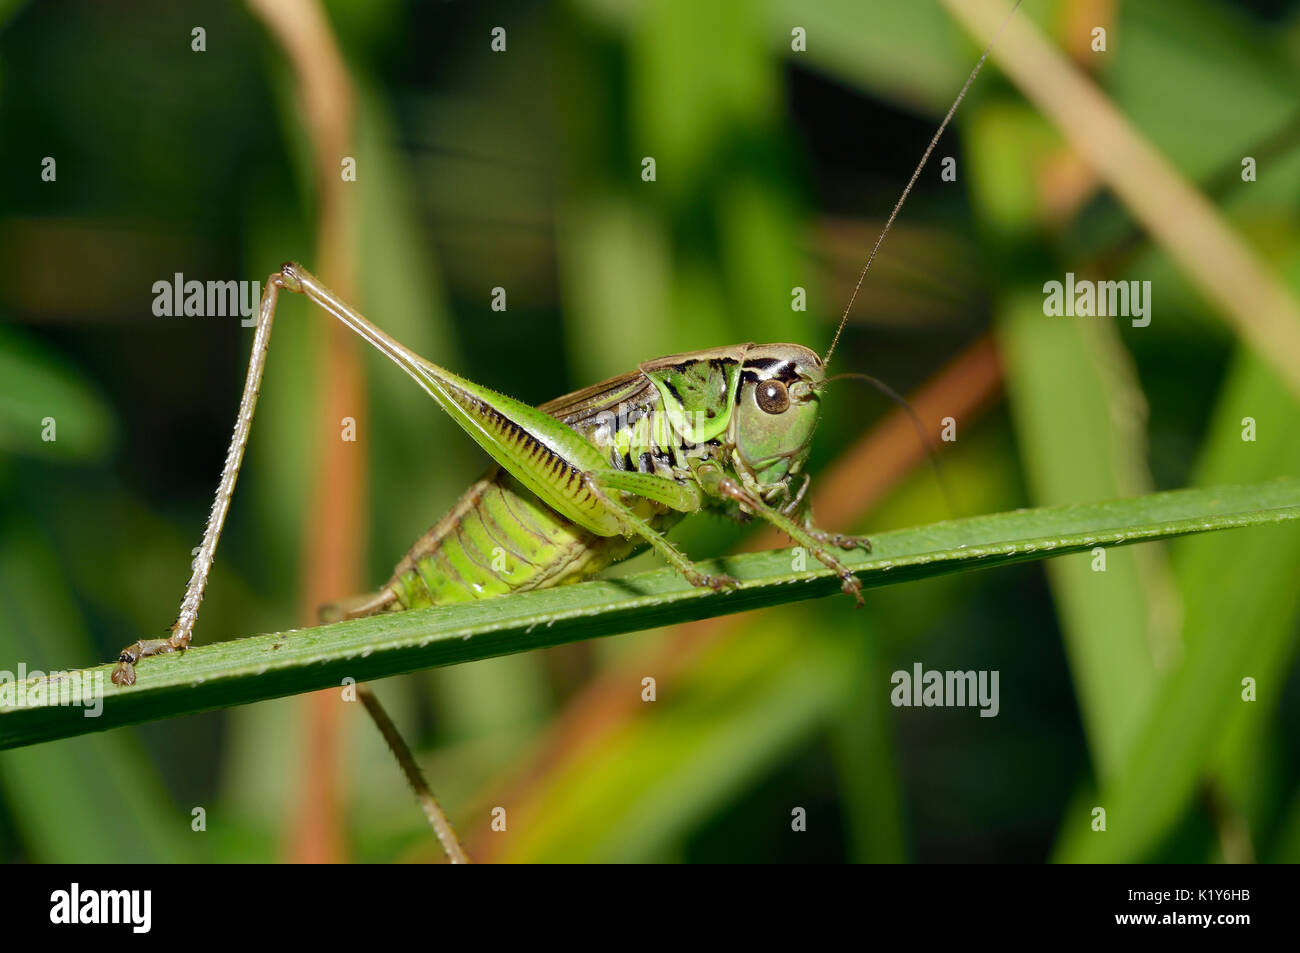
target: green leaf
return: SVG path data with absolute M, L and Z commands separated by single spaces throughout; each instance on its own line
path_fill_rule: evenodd
M 1146 406 L 1129 357 L 1110 322 L 1043 320 L 1041 293 L 1033 289 L 1015 296 L 1000 315 L 1001 338 L 1007 359 L 1009 395 L 1033 502 L 1047 504 L 1134 495 L 1149 491 L 1152 480 L 1146 468 Z M 1133 743 L 1156 691 L 1158 664 L 1177 651 L 1179 602 L 1163 547 L 1146 547 L 1107 555 L 1106 571 L 1095 571 L 1091 560 L 1060 560 L 1049 565 L 1049 576 L 1097 774 L 1109 778 Z
M 1072 862 L 1133 862 L 1143 860 L 1183 815 L 1206 774 L 1217 778 L 1227 792 L 1240 799 L 1252 775 L 1253 742 L 1281 701 L 1289 669 L 1297 607 L 1296 568 L 1300 555 L 1298 527 L 1277 527 L 1248 547 L 1240 538 L 1221 541 L 1184 540 L 1175 545 L 1174 563 L 1185 608 L 1184 655 L 1163 681 L 1116 774 L 1091 801 L 1076 803 L 1064 818 L 1056 859 Z M 1213 420 L 1199 478 L 1293 471 L 1300 461 L 1295 399 L 1273 371 L 1248 352 L 1239 358 Z M 1268 424 L 1256 441 L 1242 440 L 1242 418 L 1247 415 Z M 1106 809 L 1107 832 L 1100 836 L 1091 829 L 1091 809 L 1098 804 Z M 1244 702 L 1242 678 L 1255 680 L 1258 701 Z
M 0 791 L 14 820 L 24 859 L 42 863 L 189 862 L 202 857 L 200 841 L 188 839 L 191 819 L 188 808 L 174 802 L 138 739 L 129 732 L 106 737 L 69 739 L 42 748 L 7 753 L 0 760 Z M 30 520 L 19 518 L 0 535 L 0 601 L 5 605 L 5 625 L 0 627 L 0 650 L 8 660 L 21 660 L 29 671 L 38 667 L 31 659 L 81 657 L 92 645 L 54 553 Z M 64 709 L 87 721 L 84 708 Z M 13 673 L 0 673 L 0 685 L 6 677 L 12 686 Z M 6 662 L 11 671 L 20 663 Z
M 839 783 L 845 795 L 843 799 L 850 857 L 856 863 L 899 863 L 908 861 L 905 810 L 897 752 L 892 734 L 889 703 L 883 692 L 862 691 L 860 686 L 885 684 L 889 679 L 876 639 L 860 639 L 854 646 L 848 664 L 853 690 L 837 715 L 832 734 Z
M 19 706 L 7 693 L 31 688 L 33 682 L 0 684 L 0 749 L 118 726 L 335 686 L 348 677 L 359 681 L 581 640 L 818 597 L 838 590 L 839 580 L 827 569 L 793 572 L 791 550 L 776 550 L 703 564 L 709 571 L 725 570 L 743 582 L 739 590 L 723 593 L 692 587 L 673 571 L 665 570 L 463 604 L 393 614 L 195 648 L 183 655 L 154 659 L 141 666 L 139 684 L 127 690 L 108 685 L 109 665 L 86 671 L 104 685 L 101 717 L 88 718 L 75 706 Z M 852 552 L 843 557 L 868 588 L 965 570 L 988 568 L 1108 546 L 1300 518 L 1300 479 L 1291 478 L 1249 486 L 1177 491 L 1112 502 L 1014 511 L 880 534 L 873 553 Z

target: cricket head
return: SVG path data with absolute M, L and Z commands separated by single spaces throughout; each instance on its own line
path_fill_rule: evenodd
M 735 453 L 762 486 L 776 484 L 801 471 L 807 458 L 818 417 L 818 394 L 825 377 L 821 359 L 814 351 L 797 344 L 752 345 L 745 352 L 735 410 Z

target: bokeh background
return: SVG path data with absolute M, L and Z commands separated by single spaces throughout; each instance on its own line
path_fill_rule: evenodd
M 535 403 L 675 351 L 743 341 L 798 341 L 823 351 L 871 243 L 982 46 L 932 0 L 853 2 L 325 2 L 352 105 L 349 151 L 358 161 L 340 226 L 321 212 L 328 195 L 296 71 L 264 13 L 238 3 L 5 1 L 0 14 L 0 666 L 57 669 L 95 664 L 172 621 L 226 449 L 251 338 L 235 319 L 154 317 L 152 283 L 170 278 L 263 280 L 284 259 L 327 259 L 362 310 L 407 345 L 476 380 Z M 477 860 L 784 861 L 1300 860 L 1300 688 L 1295 661 L 1300 531 L 1271 527 L 1112 551 L 1103 575 L 1086 555 L 873 590 L 862 612 L 842 598 L 414 674 L 376 685 Z M 952 497 L 946 500 L 915 436 L 876 392 L 849 382 L 832 389 L 813 455 L 821 522 L 861 533 L 1029 505 L 1101 499 L 1300 473 L 1300 400 L 994 65 L 982 73 L 873 268 L 836 357 L 837 369 L 871 372 L 916 399 L 936 440 L 941 415 L 958 419 L 958 440 L 941 451 Z M 0 855 L 10 861 L 439 860 L 436 842 L 363 712 L 330 691 L 0 753 Z M 485 464 L 484 458 L 398 370 L 358 348 L 329 359 L 325 319 L 294 299 L 282 304 L 254 436 L 196 636 L 204 643 L 308 623 L 325 561 L 370 590 Z M 1283 0 L 1031 0 L 1022 12 L 1101 89 L 1293 293 L 1300 285 L 1300 4 Z M 1042 317 L 1041 284 L 1066 273 L 1154 281 L 1153 323 Z M 889 674 L 913 666 L 1000 671 L 1001 713 L 889 707 Z M 349 361 L 364 371 L 358 444 L 323 446 L 339 424 L 329 400 Z M 718 555 L 746 544 L 747 530 L 704 518 L 675 533 L 691 555 Z M 1088 835 L 1089 809 L 1124 799 L 1141 806 L 1133 829 Z M 312 482 L 335 465 L 360 475 L 354 513 Z M 1257 678 L 1259 701 L 1224 703 L 1222 673 Z M 330 59 L 318 36 L 303 32 L 308 62 Z M 507 807 L 507 833 L 487 830 L 492 807 Z M 643 676 L 658 678 L 658 702 L 640 702 Z M 1089 49 L 1095 25 L 1108 28 L 1108 52 Z M 1244 155 L 1257 157 L 1258 181 L 1241 181 Z M 1241 441 L 1242 417 L 1258 420 L 1258 441 Z M 956 182 L 940 180 L 941 157 L 957 159 Z M 644 155 L 657 158 L 657 182 L 641 181 Z M 40 180 L 43 157 L 56 157 L 57 181 Z M 792 808 L 807 809 L 807 831 L 791 831 Z M 57 441 L 39 439 L 45 416 L 57 419 Z M 507 289 L 507 311 L 490 309 L 495 286 Z M 507 51 L 490 50 L 495 26 L 506 28 Z M 806 29 L 807 51 L 791 50 L 792 28 Z M 807 310 L 791 309 L 793 287 L 807 289 Z M 193 808 L 206 809 L 206 832 L 191 831 Z

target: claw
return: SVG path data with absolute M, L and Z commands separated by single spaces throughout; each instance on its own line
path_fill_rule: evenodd
M 119 656 L 118 662 L 111 675 L 111 680 L 115 685 L 126 687 L 134 684 L 136 680 L 134 665 L 142 656 L 145 650 L 144 642 L 138 641 L 123 649 Z
M 692 585 L 709 588 L 715 591 L 734 588 L 739 585 L 739 581 L 733 577 L 724 574 L 714 575 L 709 575 L 701 573 L 695 573 L 687 578 Z
M 831 544 L 841 549 L 848 550 L 861 549 L 867 552 L 871 552 L 872 547 L 870 539 L 866 537 L 857 536 L 835 535 L 830 540 Z
M 846 570 L 841 576 L 842 582 L 842 591 L 854 597 L 858 608 L 864 607 L 864 600 L 861 594 L 861 590 L 862 586 L 860 580 L 851 572 Z
M 861 549 L 871 553 L 872 545 L 869 537 L 826 532 L 815 528 L 806 523 L 805 528 L 817 540 L 827 545 L 844 550 Z
M 178 636 L 174 635 L 168 639 L 143 640 L 133 643 L 122 650 L 119 656 L 118 663 L 111 675 L 111 682 L 121 687 L 128 687 L 136 682 L 135 664 L 143 658 L 155 655 L 184 651 L 188 642 L 180 643 L 176 641 Z
M 121 658 L 111 674 L 111 681 L 116 685 L 120 687 L 128 687 L 134 684 L 136 680 L 134 665 L 125 659 Z

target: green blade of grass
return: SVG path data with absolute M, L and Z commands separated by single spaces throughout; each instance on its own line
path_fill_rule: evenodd
M 81 706 L 15 705 L 16 693 L 32 689 L 34 679 L 18 685 L 0 680 L 0 749 L 344 684 L 346 679 L 363 680 L 823 596 L 838 590 L 839 579 L 822 568 L 794 572 L 792 550 L 776 550 L 726 559 L 705 568 L 729 572 L 742 582 L 741 588 L 724 594 L 692 587 L 673 571 L 665 570 L 469 603 L 389 615 L 196 647 L 183 655 L 153 659 L 140 666 L 138 685 L 121 690 L 108 683 L 109 665 L 86 671 L 102 687 L 102 712 L 91 718 Z M 843 558 L 869 588 L 960 571 L 998 566 L 1089 549 L 1300 518 L 1300 479 L 1290 478 L 1256 485 L 1176 491 L 1111 502 L 1024 510 L 946 522 L 878 535 L 873 553 L 849 553 Z
M 189 836 L 189 816 L 182 825 L 151 823 L 161 815 L 175 817 L 181 811 L 135 733 L 120 733 L 104 738 L 78 738 L 0 756 L 0 793 L 11 820 L 6 826 L 14 842 L 2 844 L 6 855 L 37 863 L 181 863 L 204 859 L 206 844 Z M 36 650 L 62 660 L 84 658 L 93 645 L 55 553 L 34 521 L 21 516 L 0 532 L 0 603 L 5 606 L 5 624 L 0 626 L 0 655 L 30 658 Z M 131 838 L 102 837 L 105 816 L 133 832 Z
M 1183 631 L 1184 655 L 1165 677 L 1117 772 L 1086 798 L 1077 800 L 1063 817 L 1055 858 L 1065 862 L 1128 863 L 1146 860 L 1190 808 L 1208 778 L 1216 788 L 1221 802 L 1251 821 L 1254 853 L 1269 859 L 1273 846 L 1259 802 L 1258 746 L 1283 703 L 1297 615 L 1296 569 L 1300 562 L 1300 540 L 1293 526 L 1276 528 L 1250 546 L 1238 536 L 1214 547 L 1209 540 L 1182 540 L 1174 548 L 1174 562 L 1186 611 Z M 1251 353 L 1238 358 L 1208 432 L 1210 437 L 1197 480 L 1256 473 L 1293 471 L 1300 462 L 1295 398 L 1278 375 Z M 1239 421 L 1248 413 L 1271 422 L 1268 435 L 1259 441 L 1242 441 Z M 1094 831 L 1092 809 L 1105 807 L 1107 832 Z M 1255 679 L 1258 700 L 1244 700 L 1242 678 Z
M 1145 492 L 1152 483 L 1146 464 L 1145 402 L 1130 358 L 1112 324 L 1043 320 L 1041 295 L 1036 288 L 1011 297 L 999 315 L 999 327 L 1007 360 L 1009 394 L 1027 479 L 1035 503 L 1108 498 Z M 1161 662 L 1177 653 L 1179 605 L 1164 547 L 1155 546 L 1111 554 L 1098 572 L 1096 559 L 1058 560 L 1047 567 L 1095 769 L 1104 778 L 1114 773 L 1132 744 L 1156 692 Z

